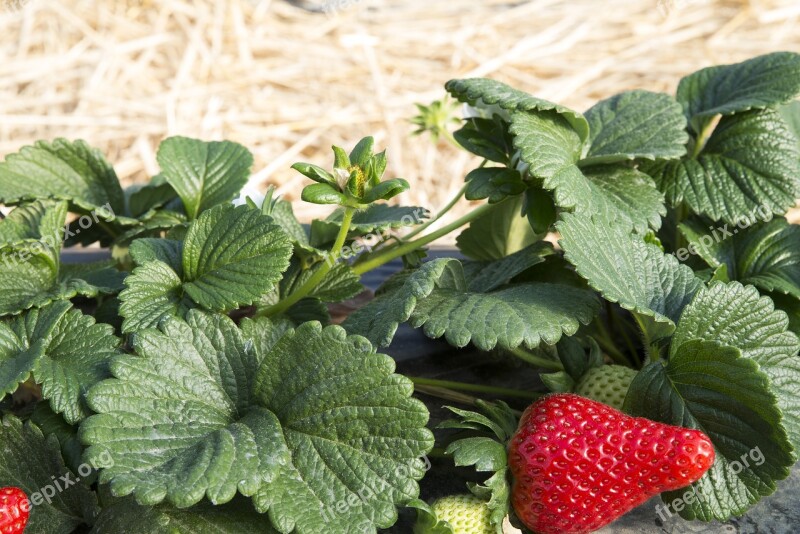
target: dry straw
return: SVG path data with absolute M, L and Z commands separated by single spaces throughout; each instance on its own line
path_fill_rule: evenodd
M 107 153 L 122 179 L 131 183 L 157 171 L 153 151 L 162 137 L 173 134 L 235 139 L 253 150 L 257 159 L 253 185 L 275 184 L 286 197 L 295 198 L 304 179 L 287 168 L 298 158 L 327 164 L 330 144 L 348 144 L 369 133 L 389 149 L 392 174 L 408 178 L 413 187 L 402 201 L 436 208 L 454 192 L 473 161 L 445 145 L 434 147 L 425 139 L 409 137 L 413 104 L 441 97 L 443 82 L 452 77 L 491 76 L 582 110 L 594 100 L 631 88 L 672 91 L 681 75 L 706 65 L 739 60 L 776 49 L 800 50 L 800 3 L 795 1 L 629 0 L 520 1 L 498 0 L 215 0 L 3 0 L 0 21 L 0 156 L 43 137 L 84 138 Z M 301 215 L 309 218 L 317 208 L 304 207 Z

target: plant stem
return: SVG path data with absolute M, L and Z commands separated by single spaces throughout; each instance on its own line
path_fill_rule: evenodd
M 563 365 L 559 362 L 541 357 L 533 354 L 525 350 L 521 347 L 517 347 L 517 348 L 509 350 L 509 352 L 524 361 L 532 365 L 545 369 L 556 371 L 564 371 Z
M 474 384 L 420 377 L 407 377 L 416 385 L 440 387 L 458 391 L 466 391 L 482 393 L 501 396 L 518 398 L 530 400 L 535 400 L 542 396 L 542 393 L 525 391 L 500 387 Z
M 452 199 L 438 212 L 436 216 L 430 219 L 403 237 L 404 240 L 408 240 L 420 233 L 440 219 L 462 198 L 467 188 L 466 182 Z
M 397 247 L 385 251 L 363 262 L 353 266 L 353 271 L 359 275 L 381 266 L 394 259 L 414 251 L 466 224 L 485 214 L 499 204 L 484 204 L 453 222 L 429 234 L 403 244 Z
M 345 207 L 343 218 L 336 240 L 322 266 L 299 288 L 291 293 L 288 297 L 265 309 L 257 314 L 259 316 L 274 316 L 284 311 L 308 295 L 325 277 L 330 271 L 335 264 L 346 240 L 356 209 L 351 207 Z
M 610 325 L 614 331 L 618 333 L 625 343 L 630 355 L 629 361 L 635 365 L 639 363 L 638 354 L 634 344 L 626 331 L 624 322 L 619 318 L 610 302 L 606 300 L 606 312 L 609 318 Z
M 703 127 L 697 138 L 691 155 L 692 159 L 695 159 L 706 145 L 710 137 L 721 119 L 721 115 L 718 114 L 713 116 Z
M 605 326 L 601 319 L 599 317 L 594 321 L 597 327 L 597 333 L 593 337 L 598 344 L 615 363 L 627 366 L 631 363 L 617 347 L 611 339 Z

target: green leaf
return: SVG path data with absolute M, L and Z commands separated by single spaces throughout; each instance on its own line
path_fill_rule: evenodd
M 392 179 L 386 180 L 372 187 L 363 197 L 362 202 L 367 203 L 372 203 L 378 200 L 388 200 L 409 189 L 410 185 L 405 179 L 399 178 L 394 178 Z
M 141 265 L 151 261 L 160 261 L 169 265 L 180 277 L 183 272 L 182 266 L 183 242 L 169 239 L 151 238 L 140 238 L 133 242 L 129 249 L 130 256 L 136 264 Z
M 135 239 L 143 237 L 155 237 L 160 236 L 167 231 L 180 227 L 186 223 L 187 219 L 185 215 L 165 209 L 157 211 L 145 218 L 137 224 L 126 230 L 113 240 L 114 245 L 122 247 L 127 246 Z
M 680 226 L 681 230 L 698 253 L 712 269 L 725 265 L 729 279 L 754 285 L 764 292 L 779 292 L 800 299 L 800 226 L 791 224 L 782 218 L 776 218 L 762 224 L 756 224 L 743 229 L 724 226 L 708 228 L 696 221 L 687 221 Z
M 324 302 L 340 302 L 356 296 L 364 290 L 364 286 L 360 282 L 360 277 L 354 273 L 350 265 L 345 262 L 337 262 L 323 279 L 307 296 L 319 299 Z M 310 268 L 301 268 L 299 260 L 293 259 L 289 269 L 284 276 L 279 285 L 280 295 L 282 297 L 289 295 L 304 284 L 315 272 L 324 267 L 325 261 L 319 262 Z
M 773 301 L 777 309 L 784 311 L 787 315 L 789 320 L 789 330 L 797 336 L 800 337 L 800 300 L 786 295 L 773 293 L 773 294 L 768 295 Z
M 283 231 L 259 210 L 244 206 L 221 205 L 205 211 L 190 226 L 181 252 L 179 242 L 167 240 L 138 240 L 130 252 L 139 265 L 125 281 L 127 288 L 120 295 L 121 302 L 120 313 L 124 317 L 123 332 L 129 332 L 158 325 L 160 320 L 168 316 L 184 316 L 189 309 L 199 307 L 209 310 L 228 311 L 238 307 L 253 304 L 275 287 L 289 263 L 292 247 Z
M 510 165 L 513 148 L 512 140 L 508 130 L 508 125 L 502 120 L 498 118 L 476 118 L 469 118 L 462 128 L 453 133 L 453 137 L 464 149 L 485 159 L 505 165 Z
M 673 352 L 683 344 L 692 339 L 714 340 L 736 348 L 747 358 L 754 360 L 769 378 L 780 409 L 783 413 L 783 423 L 795 447 L 800 451 L 800 399 L 797 394 L 797 385 L 800 381 L 800 343 L 797 336 L 786 330 L 788 322 L 784 313 L 775 310 L 770 298 L 760 296 L 755 288 L 733 282 L 728 284 L 716 283 L 697 293 L 694 299 L 684 310 L 672 341 Z
M 72 268 L 60 269 L 60 248 L 64 233 L 63 227 L 67 206 L 65 202 L 38 201 L 31 204 L 16 208 L 0 224 L 0 311 L 0 315 L 16 314 L 28 308 L 44 306 L 51 301 L 69 299 L 78 295 L 93 297 L 100 293 L 113 291 L 119 281 L 119 276 L 107 271 L 97 273 L 79 272 Z
M 656 362 L 645 366 L 634 379 L 629 388 L 625 403 L 625 412 L 674 425 L 702 430 L 709 436 L 715 447 L 716 457 L 713 467 L 691 489 L 703 495 L 704 499 L 694 499 L 678 512 L 686 519 L 723 520 L 743 513 L 753 504 L 776 489 L 776 481 L 786 478 L 794 461 L 791 446 L 780 424 L 781 413 L 770 390 L 770 381 L 755 362 L 742 356 L 738 349 L 715 342 L 695 339 L 673 344 L 672 354 L 668 363 Z M 665 502 L 681 497 L 685 490 L 663 494 Z M 762 457 L 760 465 L 755 462 Z
M 154 179 L 151 183 L 143 186 L 132 186 L 125 190 L 127 209 L 127 214 L 132 217 L 140 217 L 155 209 L 160 208 L 178 198 L 171 184 L 164 182 L 157 183 Z
M 29 420 L 38 427 L 45 436 L 53 435 L 58 439 L 65 464 L 73 473 L 78 473 L 82 464 L 82 457 L 84 449 L 77 435 L 78 426 L 67 423 L 62 416 L 53 412 L 48 403 L 38 401 Z M 87 485 L 91 485 L 95 478 L 91 475 L 82 479 Z
M 495 205 L 492 210 L 471 222 L 468 228 L 461 232 L 456 239 L 457 246 L 462 253 L 475 260 L 492 260 L 501 259 L 523 249 L 539 240 L 540 236 L 535 234 L 522 210 L 524 199 L 520 196 L 510 198 Z
M 42 397 L 49 400 L 54 413 L 62 414 L 70 424 L 77 423 L 90 414 L 84 398 L 86 393 L 91 386 L 108 376 L 108 362 L 116 353 L 120 342 L 109 325 L 96 324 L 94 319 L 72 308 L 70 302 L 60 301 L 39 309 L 35 309 L 0 325 L 0 392 L 9 393 L 32 372 L 36 382 L 42 386 Z
M 514 146 L 521 152 L 521 160 L 530 166 L 528 173 L 537 178 L 556 180 L 565 180 L 564 176 L 579 172 L 576 165 L 581 158 L 584 147 L 584 141 L 579 134 L 570 124 L 565 117 L 554 112 L 547 113 L 519 113 L 512 116 L 510 132 L 515 135 Z
M 230 503 L 220 506 L 205 502 L 187 509 L 180 509 L 167 505 L 148 507 L 138 505 L 133 498 L 124 498 L 103 509 L 98 517 L 91 534 L 116 534 L 130 531 L 134 524 L 137 532 L 151 534 L 195 534 L 212 532 L 216 534 L 251 534 L 255 533 L 278 534 L 269 524 L 266 516 L 255 511 L 252 504 L 240 497 Z
M 27 493 L 32 504 L 29 522 L 25 530 L 25 534 L 71 534 L 84 525 L 91 525 L 98 511 L 96 496 L 86 485 L 76 480 L 76 476 L 65 467 L 60 451 L 58 439 L 53 435 L 45 437 L 37 426 L 31 423 L 24 424 L 14 416 L 6 416 L 0 424 L 0 486 L 17 486 Z M 66 484 L 62 477 L 68 477 L 70 486 L 58 492 L 54 482 Z M 44 499 L 45 491 L 51 496 L 49 500 Z
M 101 208 L 108 208 L 120 217 L 124 210 L 124 195 L 114 170 L 99 151 L 90 147 L 83 140 L 71 141 L 59 138 L 50 143 L 39 141 L 32 146 L 23 147 L 18 153 L 8 155 L 0 167 L 0 201 L 4 204 L 17 204 L 24 201 L 49 198 L 69 201 L 71 208 L 79 212 L 86 212 Z
M 681 106 L 670 95 L 639 90 L 635 90 L 622 93 L 601 101 L 586 111 L 585 115 L 590 127 L 590 147 L 586 159 L 588 164 L 606 163 L 638 159 L 666 159 L 679 158 L 685 154 L 688 137 L 686 133 L 686 122 Z
M 576 134 L 559 115 L 545 115 L 517 114 L 512 121 L 512 131 L 515 135 L 515 145 L 521 152 L 521 160 L 530 165 L 529 173 L 542 179 L 542 186 L 547 190 L 553 191 L 555 203 L 560 208 L 588 215 L 599 213 L 607 214 L 608 218 L 628 221 L 633 228 L 642 233 L 649 227 L 658 228 L 666 211 L 663 204 L 663 198 L 650 177 L 634 169 L 621 166 L 595 166 L 582 171 L 577 165 L 581 155 L 582 146 Z
M 305 248 L 310 246 L 307 230 L 300 223 L 295 216 L 290 202 L 283 200 L 278 200 L 269 215 L 275 223 L 279 225 L 295 244 Z
M 584 192 L 575 187 L 574 196 L 570 196 L 569 188 L 555 187 L 556 198 L 559 205 L 563 207 L 574 205 L 576 213 L 592 214 L 600 213 L 611 219 L 616 218 L 627 223 L 639 233 L 645 233 L 649 228 L 658 229 L 661 225 L 661 217 L 666 215 L 663 194 L 658 191 L 652 178 L 642 172 L 622 166 L 603 166 L 584 169 L 585 180 L 588 187 Z
M 397 282 L 394 290 L 385 292 L 369 303 L 349 315 L 341 325 L 350 332 L 364 336 L 377 346 L 388 346 L 393 338 L 399 324 L 408 321 L 418 302 L 432 293 L 437 284 L 445 280 L 458 280 L 466 287 L 460 263 L 456 260 L 441 259 L 428 262 L 403 278 L 401 282 Z M 392 283 L 391 278 L 386 284 Z
M 664 254 L 657 246 L 645 243 L 641 236 L 629 233 L 625 225 L 596 216 L 592 219 L 574 214 L 564 213 L 561 221 L 556 226 L 561 235 L 560 243 L 568 260 L 582 277 L 607 300 L 618 303 L 624 308 L 632 311 L 653 341 L 669 336 L 673 331 L 681 312 L 701 286 L 701 282 L 688 266 L 681 265 L 675 257 Z
M 64 234 L 64 225 L 67 213 L 67 206 L 66 202 L 37 201 L 19 207 L 11 211 L 0 223 L 0 242 L 4 245 L 11 245 L 23 242 L 43 242 L 53 251 L 54 263 L 58 263 L 58 250 Z
M 463 291 L 460 287 L 439 285 L 436 291 L 417 304 L 409 322 L 415 328 L 422 328 L 427 336 L 433 338 L 444 336 L 450 344 L 460 348 L 470 343 L 482 350 L 490 350 L 497 346 L 510 350 L 522 345 L 533 349 L 543 342 L 549 345 L 555 344 L 563 335 L 573 335 L 581 324 L 588 324 L 598 312 L 598 302 L 590 292 L 568 286 L 543 284 L 518 284 L 489 293 Z
M 208 142 L 182 137 L 171 137 L 164 140 L 159 146 L 157 157 L 164 178 L 174 189 L 183 202 L 184 207 L 190 220 L 195 219 L 201 212 L 217 205 L 230 202 L 246 183 L 253 163 L 253 157 L 245 147 L 229 141 L 215 142 Z
M 578 134 L 581 140 L 585 140 L 589 134 L 589 126 L 585 118 L 579 113 L 563 106 L 541 99 L 532 96 L 495 80 L 479 78 L 450 80 L 445 85 L 446 90 L 461 102 L 465 102 L 471 105 L 492 110 L 504 111 L 508 113 L 527 112 L 544 112 L 553 111 L 562 116 Z
M 699 132 L 707 120 L 716 114 L 729 115 L 754 109 L 762 109 L 786 103 L 800 94 L 800 55 L 792 52 L 775 52 L 750 59 L 741 63 L 708 67 L 683 78 L 678 86 L 677 98 L 683 105 L 686 115 L 695 131 Z
M 557 212 L 552 193 L 537 186 L 531 186 L 525 192 L 525 201 L 523 207 L 531 227 L 535 234 L 542 235 L 549 233 L 557 218 Z
M 258 211 L 245 206 L 235 207 L 224 205 L 209 210 L 189 227 L 185 240 L 182 260 L 184 280 L 183 289 L 192 300 L 207 309 L 223 311 L 250 304 L 273 287 L 287 267 L 291 253 L 291 246 L 284 232 Z
M 308 163 L 299 162 L 292 165 L 291 168 L 299 172 L 308 178 L 316 182 L 325 184 L 336 185 L 336 180 L 334 176 L 324 169 L 318 166 Z
M 428 504 L 421 500 L 415 498 L 405 506 L 416 509 L 417 513 L 417 519 L 414 526 L 414 534 L 455 534 L 451 525 L 446 521 L 438 519 L 435 512 Z
M 555 252 L 551 244 L 547 242 L 537 242 L 524 249 L 496 261 L 471 261 L 463 262 L 463 267 L 468 289 L 475 291 L 486 292 L 491 291 L 508 283 L 517 276 L 530 268 L 543 262 Z
M 171 266 L 161 261 L 150 261 L 135 268 L 125 281 L 126 289 L 121 292 L 119 297 L 121 302 L 119 312 L 124 319 L 122 326 L 122 331 L 127 333 L 157 326 L 162 319 L 173 316 L 184 317 L 188 310 L 197 306 L 192 300 L 183 294 L 181 278 Z
M 63 283 L 71 281 L 76 284 L 80 281 L 84 282 L 88 288 L 94 288 L 87 291 L 96 291 L 97 294 L 116 294 L 124 288 L 124 280 L 127 274 L 116 269 L 114 260 L 102 260 L 97 262 L 73 264 L 62 264 L 60 270 L 60 279 Z
M 800 101 L 794 101 L 779 108 L 779 113 L 789 129 L 796 137 L 798 145 L 800 145 Z
M 554 345 L 563 334 L 573 335 L 581 323 L 588 324 L 597 312 L 598 304 L 591 292 L 571 287 L 553 284 L 517 284 L 489 292 L 468 283 L 460 262 L 454 258 L 429 261 L 407 277 L 401 286 L 380 296 L 348 317 L 343 326 L 353 332 L 364 335 L 375 343 L 384 346 L 389 344 L 399 323 L 407 321 L 415 328 L 422 327 L 426 335 L 433 338 L 444 336 L 453 346 L 462 347 L 471 342 L 484 351 L 498 346 L 507 349 L 513 349 L 523 344 L 531 349 L 543 342 Z M 496 284 L 492 283 L 486 287 L 494 288 Z
M 446 454 L 453 455 L 455 466 L 474 466 L 476 471 L 494 473 L 482 484 L 468 483 L 469 490 L 477 497 L 486 501 L 490 511 L 490 520 L 497 534 L 503 534 L 503 521 L 511 510 L 506 444 L 516 429 L 518 420 L 517 415 L 503 402 L 492 403 L 478 401 L 477 405 L 483 413 L 448 408 L 458 416 L 458 420 L 444 422 L 439 428 L 466 428 L 477 431 L 479 435 L 454 441 L 446 448 Z
M 88 461 L 111 455 L 100 475 L 100 483 L 109 483 L 115 496 L 134 494 L 139 503 L 153 505 L 165 500 L 178 507 L 192 506 L 206 496 L 214 504 L 229 502 L 236 493 L 253 497 L 258 512 L 269 512 L 269 520 L 280 532 L 317 532 L 324 523 L 326 532 L 345 534 L 356 524 L 366 533 L 391 526 L 397 519 L 396 505 L 415 499 L 424 469 L 419 458 L 433 446 L 432 434 L 425 427 L 429 415 L 423 404 L 411 397 L 413 386 L 409 380 L 394 374 L 394 361 L 376 353 L 363 338 L 349 337 L 337 326 L 322 329 L 318 323 L 306 323 L 295 331 L 289 331 L 273 344 L 274 336 L 263 321 L 245 329 L 270 340 L 248 340 L 228 317 L 191 311 L 186 322 L 175 319 L 163 322 L 160 330 L 141 330 L 133 341 L 138 356 L 117 358 L 111 369 L 116 378 L 98 384 L 90 394 L 90 403 L 97 413 L 82 424 L 81 439 L 90 446 L 85 455 Z M 341 501 L 349 504 L 344 513 L 336 506 Z
M 319 183 L 305 186 L 301 194 L 301 199 L 306 202 L 317 204 L 328 204 L 339 205 L 347 203 L 347 197 L 337 189 L 338 187 L 325 183 Z
M 498 167 L 476 169 L 468 173 L 465 178 L 467 185 L 464 197 L 468 200 L 480 200 L 488 198 L 490 203 L 497 203 L 508 197 L 517 195 L 526 190 L 527 186 L 523 181 L 520 173 L 516 170 Z
M 775 110 L 745 112 L 722 118 L 697 158 L 641 164 L 640 168 L 652 176 L 670 204 L 675 207 L 683 201 L 696 213 L 733 225 L 761 210 L 781 215 L 793 206 L 800 193 L 800 151 L 797 140 Z

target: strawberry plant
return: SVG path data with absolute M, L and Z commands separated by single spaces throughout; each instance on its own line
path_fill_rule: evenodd
M 235 142 L 170 137 L 161 143 L 156 157 L 161 171 L 145 185 L 122 188 L 111 163 L 83 141 L 39 141 L 0 162 L 0 202 L 8 207 L 0 226 L 0 484 L 18 487 L 31 502 L 27 532 L 54 533 L 191 532 L 371 533 L 394 527 L 403 508 L 418 510 L 417 532 L 503 532 L 503 526 L 539 532 L 595 529 L 659 492 L 667 504 L 691 491 L 702 496 L 673 509 L 685 519 L 723 520 L 740 515 L 775 491 L 797 461 L 800 428 L 800 229 L 784 217 L 800 194 L 800 55 L 785 51 L 699 71 L 681 79 L 675 95 L 633 90 L 604 99 L 582 113 L 488 79 L 452 80 L 445 85 L 451 99 L 422 107 L 412 124 L 477 156 L 457 196 L 437 212 L 386 203 L 410 187 L 402 178 L 387 178 L 388 156 L 367 136 L 349 151 L 335 146 L 331 165 L 296 163 L 293 168 L 312 181 L 299 194 L 303 201 L 332 206 L 330 215 L 303 225 L 288 202 L 268 191 L 264 199 L 238 198 L 254 164 L 250 151 Z M 380 353 L 403 323 L 459 348 L 470 345 L 501 366 L 511 361 L 539 371 L 544 386 L 519 389 L 399 375 L 391 358 Z M 654 460 L 660 474 L 644 488 L 612 461 L 592 464 L 591 506 L 580 500 L 538 501 L 545 480 L 561 485 L 572 463 L 563 459 L 566 412 L 572 429 L 590 420 L 603 426 L 610 444 L 635 431 L 640 450 L 606 450 L 585 442 L 585 454 L 633 454 L 636 461 Z M 430 453 L 442 450 L 458 466 L 489 475 L 464 495 L 428 505 L 420 489 Z M 329 307 L 363 293 L 363 275 L 389 263 L 398 267 L 372 299 L 336 326 Z M 477 411 L 452 408 L 457 418 L 434 426 L 415 390 L 475 404 Z M 96 244 L 108 252 L 101 261 L 69 263 L 64 248 Z M 456 231 L 457 255 L 426 259 L 427 246 Z M 473 201 L 461 218 L 437 224 L 456 204 Z M 530 452 L 541 438 L 557 444 L 556 451 Z M 520 399 L 535 399 L 549 392 L 522 416 Z M 464 120 L 454 120 L 455 100 L 465 104 Z M 464 391 L 505 400 L 470 399 Z M 764 462 L 744 462 L 756 450 Z M 649 444 L 647 431 L 665 437 Z

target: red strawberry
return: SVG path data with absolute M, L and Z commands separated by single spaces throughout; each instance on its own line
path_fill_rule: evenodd
M 702 432 L 629 416 L 604 404 L 573 394 L 547 395 L 527 408 L 521 419 L 517 430 L 509 444 L 509 461 L 513 479 L 512 500 L 517 516 L 527 527 L 540 534 L 578 534 L 590 532 L 614 521 L 635 507 L 661 492 L 682 488 L 699 479 L 713 464 L 715 456 L 713 445 L 707 436 Z
M 21 489 L 13 487 L 5 487 L 0 489 L 0 533 L 5 534 L 21 534 L 24 530 L 28 521 L 30 510 L 30 503 L 25 493 Z

